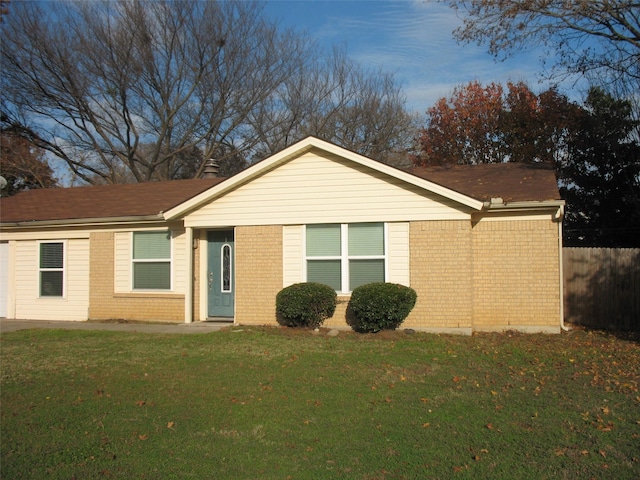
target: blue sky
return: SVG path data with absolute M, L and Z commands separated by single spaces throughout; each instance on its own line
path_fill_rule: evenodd
M 366 67 L 381 68 L 394 73 L 407 98 L 407 107 L 422 114 L 440 98 L 449 96 L 455 86 L 477 80 L 484 84 L 492 82 L 525 81 L 535 93 L 548 89 L 550 82 L 540 81 L 542 48 L 532 48 L 504 62 L 496 62 L 483 46 L 459 44 L 454 40 L 452 32 L 461 22 L 455 11 L 435 0 L 269 0 L 264 14 L 281 22 L 282 27 L 294 27 L 306 30 L 321 45 L 346 45 L 349 56 Z M 572 84 L 568 82 L 560 86 L 561 92 L 573 97 Z

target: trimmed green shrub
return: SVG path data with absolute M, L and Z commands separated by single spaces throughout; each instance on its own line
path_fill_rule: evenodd
M 347 309 L 347 315 L 349 323 L 355 331 L 373 333 L 388 329 L 392 330 L 397 328 L 409 314 L 415 305 L 417 298 L 417 294 L 412 288 L 399 284 L 378 282 L 360 286 L 353 290 Z
M 337 302 L 337 294 L 331 287 L 320 283 L 306 282 L 291 285 L 281 290 L 276 297 L 276 313 L 278 323 L 285 326 L 317 328 L 328 318 L 334 315 Z

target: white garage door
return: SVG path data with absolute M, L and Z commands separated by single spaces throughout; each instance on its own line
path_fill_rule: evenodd
M 5 242 L 6 243 L 0 243 L 0 317 L 7 317 L 8 285 L 8 276 L 9 270 L 8 266 L 9 254 L 9 244 Z

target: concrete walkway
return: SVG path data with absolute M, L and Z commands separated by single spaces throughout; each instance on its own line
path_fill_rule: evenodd
M 87 321 L 53 321 L 31 320 L 14 320 L 0 319 L 0 333 L 10 332 L 27 329 L 42 329 L 91 330 L 118 331 L 154 333 L 170 334 L 174 333 L 183 334 L 199 334 L 213 332 L 232 325 L 231 323 L 205 322 L 199 322 L 174 324 L 170 323 L 162 324 L 128 323 L 95 322 Z

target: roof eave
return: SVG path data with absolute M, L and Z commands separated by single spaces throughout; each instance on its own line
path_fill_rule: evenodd
M 164 222 L 165 220 L 161 212 L 154 215 L 112 217 L 96 218 L 67 219 L 51 220 L 20 221 L 14 222 L 0 222 L 0 228 L 35 228 L 65 226 L 70 227 L 76 226 L 79 227 L 117 225 L 135 223 L 151 223 Z
M 562 220 L 564 213 L 564 209 L 566 202 L 562 200 L 523 201 L 509 202 L 502 202 L 501 199 L 493 199 L 489 202 L 485 202 L 481 213 L 510 213 L 539 212 L 544 211 L 552 213 L 555 220 Z

